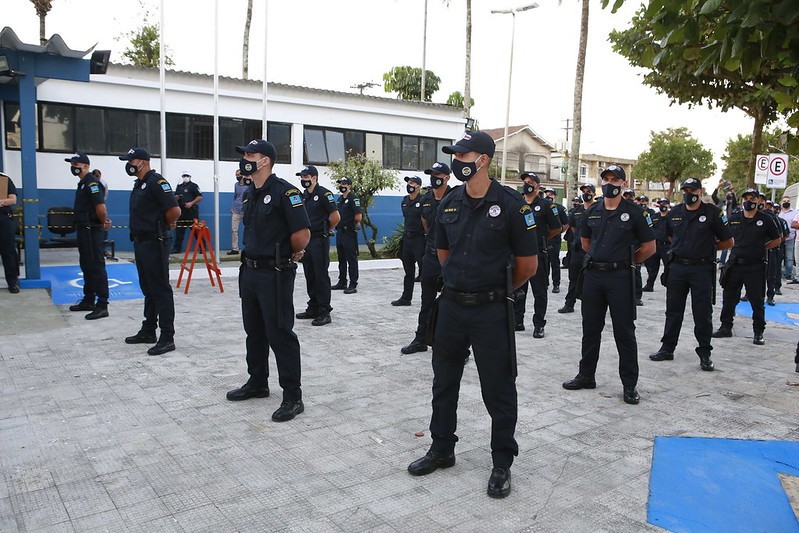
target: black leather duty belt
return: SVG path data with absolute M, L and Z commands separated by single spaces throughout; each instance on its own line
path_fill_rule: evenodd
M 732 260 L 733 264 L 738 265 L 752 265 L 761 264 L 764 262 L 763 258 L 755 258 L 751 259 L 743 258 L 736 258 Z
M 278 262 L 273 258 L 251 259 L 253 258 L 245 257 L 241 260 L 249 269 L 258 270 L 281 270 L 290 266 L 291 263 L 289 258 L 285 258 Z
M 445 287 L 444 288 L 442 294 L 445 298 L 449 299 L 463 306 L 475 306 L 504 301 L 507 294 L 506 290 L 502 289 L 477 293 L 461 292 Z
M 601 272 L 606 272 L 620 270 L 628 268 L 631 266 L 629 262 L 625 261 L 621 262 L 603 262 L 591 261 L 587 267 L 590 270 L 595 270 Z
M 693 259 L 677 257 L 673 257 L 673 261 L 679 264 L 688 266 L 709 265 L 714 262 L 714 258 L 709 258 Z

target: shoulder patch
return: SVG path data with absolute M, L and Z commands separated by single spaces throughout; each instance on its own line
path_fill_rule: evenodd
M 520 209 L 519 212 L 522 214 L 529 212 L 531 212 L 531 209 L 529 205 L 528 204 L 524 204 Z
M 530 230 L 536 227 L 536 224 L 534 214 L 528 210 L 528 211 L 525 215 L 524 213 L 524 218 L 526 226 L 526 229 Z
M 328 192 L 324 194 L 328 199 L 329 203 L 335 203 L 335 199 L 332 193 L 330 192 Z
M 303 204 L 303 203 L 301 195 L 297 192 L 296 194 L 288 195 L 289 200 L 292 207 L 296 207 L 304 205 Z
M 100 193 L 100 189 L 97 183 L 92 183 L 90 186 L 90 191 L 95 194 Z
M 162 182 L 164 183 L 159 182 L 163 191 L 166 192 L 172 192 L 172 189 L 168 182 Z
M 357 198 L 356 197 L 353 201 L 354 205 L 360 207 L 361 204 L 359 199 Z
M 727 224 L 728 222 L 728 220 L 726 214 L 722 211 L 720 211 L 720 217 L 722 221 L 723 224 Z

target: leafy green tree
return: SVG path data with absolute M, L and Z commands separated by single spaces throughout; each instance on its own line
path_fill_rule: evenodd
M 398 66 L 383 74 L 384 86 L 385 92 L 398 92 L 398 99 L 419 101 L 421 98 L 421 77 L 422 69 L 408 66 Z M 426 70 L 425 79 L 425 101 L 430 102 L 433 94 L 438 91 L 441 79 L 430 70 Z
M 344 161 L 332 161 L 328 165 L 334 181 L 343 177 L 351 178 L 353 190 L 360 200 L 362 212 L 361 230 L 370 253 L 373 258 L 379 258 L 375 246 L 378 228 L 371 220 L 369 214 L 369 208 L 373 203 L 374 198 L 380 190 L 394 188 L 397 183 L 397 179 L 393 173 L 383 168 L 379 162 L 369 158 L 364 154 L 348 155 Z M 371 234 L 366 234 L 368 228 Z
M 125 50 L 122 55 L 124 59 L 136 66 L 154 68 L 158 68 L 160 64 L 160 54 L 159 29 L 157 25 L 145 22 L 141 27 L 134 31 L 129 32 L 127 36 L 130 40 L 130 45 Z M 173 65 L 174 63 L 167 50 L 165 58 L 165 65 Z
M 722 173 L 722 178 L 731 182 L 735 190 L 739 193 L 748 186 L 750 179 L 748 164 L 751 144 L 751 135 L 739 135 L 737 137 L 728 139 L 725 152 L 721 157 L 725 163 Z M 763 133 L 763 154 L 778 152 L 780 144 L 779 133 L 772 131 Z M 799 182 L 799 162 L 791 156 L 788 167 L 788 185 Z M 757 185 L 758 188 L 765 190 L 765 185 Z M 783 191 L 778 191 L 778 198 Z
M 645 77 L 646 83 L 658 88 L 678 102 L 714 104 L 725 110 L 734 107 L 742 109 L 755 119 L 750 156 L 750 176 L 754 169 L 754 155 L 761 151 L 762 128 L 778 115 L 786 117 L 790 127 L 799 128 L 799 11 L 795 0 L 652 0 L 639 10 L 627 30 L 612 34 L 611 38 L 617 51 L 629 59 L 631 63 L 652 70 Z M 799 153 L 799 138 L 791 134 L 786 145 L 788 152 Z M 614 0 L 614 12 L 626 0 Z M 602 0 L 603 6 L 607 6 L 611 0 Z
M 670 128 L 665 131 L 650 133 L 649 148 L 638 156 L 638 162 L 634 168 L 634 174 L 636 179 L 652 182 L 660 182 L 665 186 L 668 182 L 667 196 L 671 197 L 675 189 L 675 183 L 689 177 L 706 178 L 715 172 L 716 168 L 711 151 L 705 148 L 695 139 L 691 135 L 687 128 L 682 127 L 674 129 Z
M 446 104 L 454 107 L 466 109 L 464 97 L 459 91 L 453 91 L 448 98 Z M 474 99 L 472 99 L 468 107 L 470 108 L 474 106 Z

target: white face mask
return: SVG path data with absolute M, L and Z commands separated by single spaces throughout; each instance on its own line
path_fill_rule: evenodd
M 183 177 L 182 179 L 184 184 L 187 183 L 189 183 L 191 179 L 190 177 Z

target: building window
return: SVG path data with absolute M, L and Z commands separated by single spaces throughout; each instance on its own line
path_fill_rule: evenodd
M 212 116 L 196 115 L 188 115 L 167 113 L 166 119 L 167 141 L 167 157 L 189 159 L 213 159 L 213 120 Z
M 262 138 L 262 122 L 258 120 L 241 119 L 237 118 L 219 117 L 219 142 L 220 160 L 229 161 L 235 161 L 240 159 L 241 155 L 237 153 L 235 147 L 245 145 L 251 140 Z
M 291 164 L 291 124 L 275 123 L 267 122 L 267 139 L 275 146 L 277 154 L 277 163 Z M 257 122 L 260 126 L 260 121 Z
M 47 103 L 41 103 L 39 107 L 40 141 L 40 145 L 43 150 L 63 152 L 75 152 L 74 125 L 75 108 L 73 106 Z
M 81 151 L 88 153 L 107 153 L 106 141 L 107 137 L 106 130 L 105 110 L 98 108 L 75 107 L 75 146 Z
M 314 127 L 304 127 L 304 164 L 326 165 L 330 162 L 344 160 L 348 155 L 365 154 L 365 133 L 358 131 L 338 130 Z
M 383 164 L 384 168 L 397 169 L 401 168 L 401 136 L 395 135 L 384 135 L 383 140 Z
M 20 109 L 18 103 L 8 102 L 4 102 L 4 118 L 5 144 L 7 149 L 21 149 Z M 38 146 L 38 136 L 36 140 Z
M 404 170 L 425 170 L 441 158 L 441 147 L 452 144 L 447 140 L 436 139 L 412 136 L 383 135 L 383 164 L 385 168 Z
M 579 172 L 580 176 L 583 180 L 587 177 L 588 173 L 588 169 L 587 165 L 580 165 L 580 169 Z

